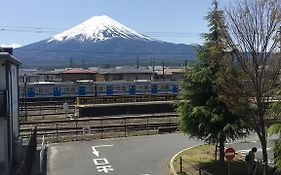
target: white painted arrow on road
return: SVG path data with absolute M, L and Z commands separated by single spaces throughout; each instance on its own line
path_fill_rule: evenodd
M 96 148 L 103 147 L 111 147 L 114 145 L 99 145 L 97 146 L 92 146 L 92 151 L 93 149 L 92 153 L 97 157 L 99 157 L 99 151 L 96 150 Z

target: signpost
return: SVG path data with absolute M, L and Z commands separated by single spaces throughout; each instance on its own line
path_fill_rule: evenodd
M 65 115 L 66 118 L 67 116 L 68 111 L 69 113 L 69 107 L 67 102 L 64 102 L 63 104 L 63 108 Z
M 91 134 L 91 132 L 90 127 L 83 127 L 83 134 Z
M 225 157 L 228 161 L 228 175 L 231 175 L 230 168 L 230 161 L 233 160 L 234 156 L 235 158 L 235 150 L 232 148 L 227 148 L 225 151 Z

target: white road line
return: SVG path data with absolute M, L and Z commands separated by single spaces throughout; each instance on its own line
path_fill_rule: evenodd
M 96 150 L 96 148 L 103 147 L 111 147 L 114 145 L 99 145 L 97 146 L 92 146 L 92 151 L 93 149 L 92 153 L 97 157 L 99 157 L 99 151 Z

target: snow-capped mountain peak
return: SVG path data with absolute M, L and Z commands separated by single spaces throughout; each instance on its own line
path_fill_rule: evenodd
M 64 41 L 73 39 L 81 41 L 89 41 L 98 42 L 103 41 L 114 38 L 118 38 L 131 39 L 147 41 L 155 41 L 155 40 L 140 34 L 133 30 L 110 18 L 110 17 L 104 15 L 102 16 L 95 16 L 72 28 L 56 35 L 49 39 L 48 42 L 55 41 Z

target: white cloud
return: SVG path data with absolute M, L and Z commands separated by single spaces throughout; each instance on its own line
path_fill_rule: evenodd
M 0 44 L 1 47 L 9 47 L 18 48 L 22 46 L 18 43 L 14 43 L 10 44 Z

